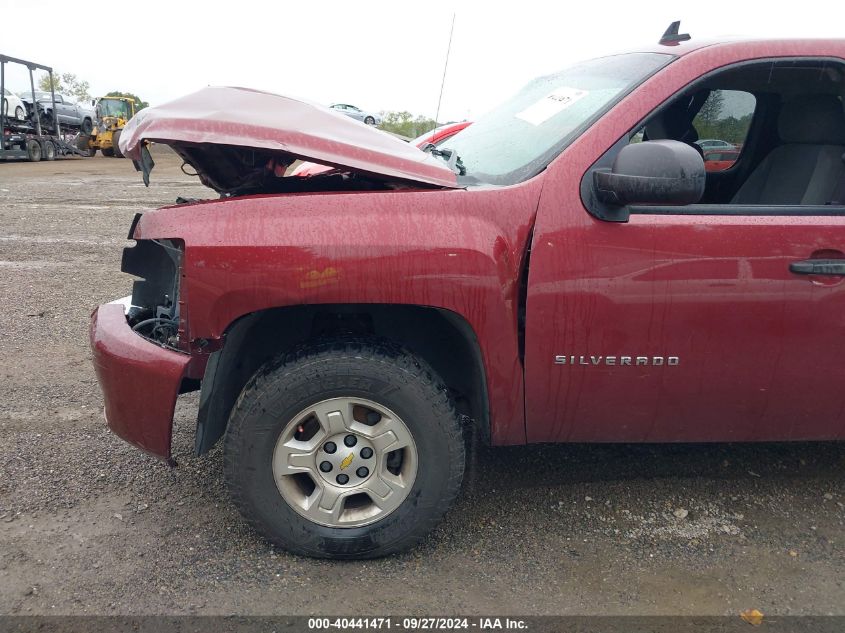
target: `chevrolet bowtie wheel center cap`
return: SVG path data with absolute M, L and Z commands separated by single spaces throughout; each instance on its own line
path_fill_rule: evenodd
M 330 437 L 323 443 L 315 455 L 317 470 L 326 481 L 336 486 L 353 487 L 367 480 L 375 469 L 374 448 L 367 438 L 356 434 L 346 433 Z

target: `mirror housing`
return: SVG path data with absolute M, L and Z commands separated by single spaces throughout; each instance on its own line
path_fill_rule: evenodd
M 616 156 L 610 170 L 596 170 L 593 175 L 597 198 L 605 203 L 616 206 L 623 206 L 631 204 L 684 205 L 697 203 L 704 192 L 706 175 L 703 158 L 696 149 L 685 143 L 672 140 L 656 140 L 626 145 Z

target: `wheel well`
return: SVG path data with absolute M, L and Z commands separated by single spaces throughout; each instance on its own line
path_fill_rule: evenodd
M 362 304 L 343 305 L 326 304 L 269 309 L 240 318 L 227 329 L 223 348 L 212 354 L 202 381 L 195 448 L 198 455 L 209 451 L 224 433 L 231 410 L 247 381 L 261 366 L 285 350 L 312 340 L 345 334 L 373 336 L 388 339 L 398 343 L 430 364 L 443 380 L 454 400 L 458 412 L 471 418 L 483 437 L 489 440 L 489 415 L 485 371 L 477 339 L 470 325 L 459 315 L 451 311 L 428 307 L 405 305 Z

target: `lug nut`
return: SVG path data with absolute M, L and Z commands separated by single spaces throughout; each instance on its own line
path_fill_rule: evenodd
M 331 454 L 335 453 L 337 448 L 335 443 L 333 442 L 327 442 L 324 446 L 324 451 L 329 454 Z
M 363 459 L 368 459 L 372 457 L 373 453 L 373 449 L 369 447 L 365 447 L 361 449 L 360 454 Z
M 368 476 L 369 472 L 367 468 L 362 466 L 362 467 L 357 468 L 356 473 L 359 478 L 364 478 Z
M 349 479 L 348 475 L 341 473 L 336 478 L 337 483 L 341 485 L 344 485 L 348 483 Z
M 351 447 L 350 448 L 355 446 L 357 442 L 357 437 L 354 435 L 349 434 L 351 435 L 347 435 L 344 439 L 344 443 L 347 447 Z
M 331 471 L 333 467 L 331 463 L 327 461 L 322 461 L 324 462 L 321 462 L 319 467 L 322 472 L 327 473 Z

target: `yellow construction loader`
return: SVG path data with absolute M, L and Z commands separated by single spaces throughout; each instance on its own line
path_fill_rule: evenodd
M 106 96 L 93 101 L 96 108 L 96 123 L 90 137 L 80 136 L 78 146 L 80 150 L 88 150 L 90 156 L 95 155 L 98 148 L 106 156 L 124 157 L 117 144 L 122 130 L 128 121 L 136 112 L 134 99 L 126 97 Z

